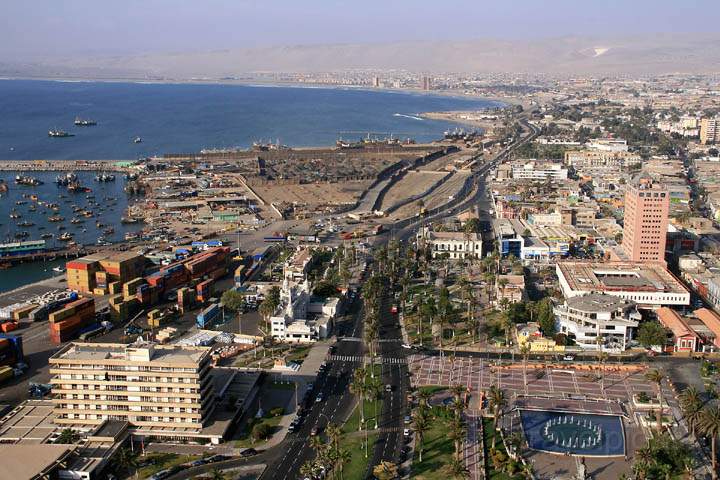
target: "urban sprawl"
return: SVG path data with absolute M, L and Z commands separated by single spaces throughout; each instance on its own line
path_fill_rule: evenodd
M 299 479 L 342 478 L 602 479 L 717 478 L 716 445 L 720 431 L 718 393 L 720 338 L 720 88 L 717 77 L 671 75 L 653 78 L 554 78 L 525 75 L 424 75 L 366 72 L 273 75 L 269 81 L 411 89 L 497 99 L 503 106 L 476 111 L 423 113 L 419 116 L 454 122 L 457 128 L 424 145 L 407 138 L 342 138 L 333 146 L 306 148 L 258 143 L 253 148 L 180 152 L 129 162 L 13 162 L 2 167 L 24 174 L 0 184 L 0 198 L 12 188 L 27 191 L 24 208 L 46 208 L 49 200 L 33 195 L 35 171 L 58 170 L 58 188 L 69 196 L 90 194 L 67 169 L 96 171 L 124 178 L 129 203 L 121 222 L 142 226 L 119 243 L 78 244 L 68 227 L 64 244 L 26 237 L 0 246 L 0 266 L 14 269 L 51 258 L 68 259 L 55 277 L 0 295 L 0 400 L 5 403 L 0 421 L 0 453 L 13 460 L 0 476 L 17 479 L 228 478 Z

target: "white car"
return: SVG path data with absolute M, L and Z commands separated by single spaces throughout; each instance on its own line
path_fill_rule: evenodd
M 411 429 L 407 428 L 406 427 L 403 431 L 404 438 L 405 437 L 409 437 L 412 433 Z

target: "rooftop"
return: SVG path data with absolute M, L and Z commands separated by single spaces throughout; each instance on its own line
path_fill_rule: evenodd
M 131 362 L 167 364 L 175 366 L 191 365 L 195 367 L 210 351 L 209 347 L 196 347 L 173 345 L 160 345 L 149 343 L 131 344 L 71 343 L 53 355 L 50 360 L 61 363 L 81 361 L 86 361 L 102 363 Z
M 610 292 L 617 291 L 628 291 L 657 293 L 662 292 L 667 293 L 688 294 L 686 289 L 663 265 L 656 263 L 612 262 L 604 263 L 576 262 L 561 262 L 556 265 L 558 270 L 571 290 L 578 291 Z
M 586 312 L 602 312 L 613 311 L 624 308 L 634 306 L 635 303 L 615 296 L 598 293 L 591 293 L 586 295 L 567 298 L 566 303 L 569 308 Z
M 23 480 L 24 479 L 45 478 L 46 475 L 54 470 L 66 457 L 72 453 L 74 447 L 69 445 L 52 445 L 44 444 L 40 445 L 2 444 L 0 447 L 0 457 L 7 459 L 3 464 L 3 471 L 2 476 L 9 479 Z

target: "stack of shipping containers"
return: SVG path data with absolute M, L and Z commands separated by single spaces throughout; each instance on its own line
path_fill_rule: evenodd
M 77 338 L 80 334 L 98 327 L 95 317 L 95 301 L 91 298 L 84 298 L 68 304 L 63 308 L 49 315 L 50 338 L 53 343 L 57 344 Z

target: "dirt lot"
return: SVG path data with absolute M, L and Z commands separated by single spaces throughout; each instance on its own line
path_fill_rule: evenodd
M 426 191 L 443 177 L 444 173 L 429 172 L 409 172 L 399 181 L 388 190 L 385 195 L 381 206 L 381 210 L 386 210 L 409 197 L 420 194 Z
M 449 196 L 457 194 L 470 174 L 469 172 L 457 172 L 441 185 L 428 196 L 422 198 L 426 208 L 431 209 L 449 202 Z M 413 202 L 393 212 L 390 218 L 395 219 L 400 219 L 407 218 L 416 214 L 418 210 L 417 202 Z
M 355 201 L 370 184 L 370 181 L 350 181 L 339 183 L 324 183 L 277 185 L 256 185 L 252 188 L 266 203 L 295 202 L 311 205 L 351 203 Z

